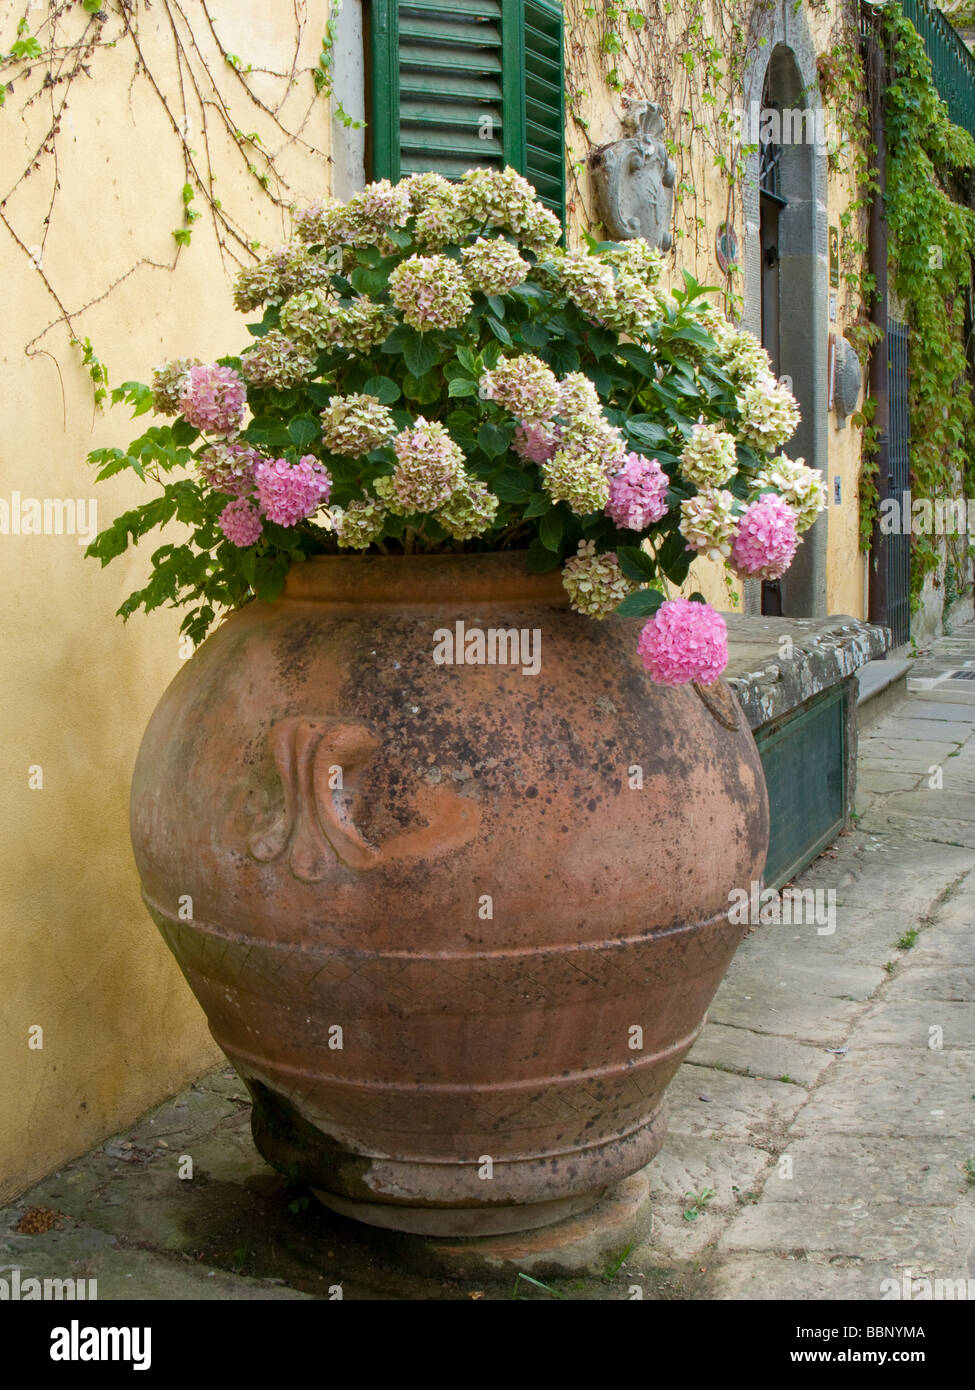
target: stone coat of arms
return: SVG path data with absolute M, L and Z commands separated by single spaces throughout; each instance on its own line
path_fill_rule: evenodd
M 613 239 L 620 240 L 643 237 L 664 252 L 674 244 L 670 231 L 676 170 L 663 139 L 664 125 L 659 105 L 648 102 L 634 103 L 624 118 L 624 128 L 631 133 L 594 151 L 589 160 L 600 217 Z

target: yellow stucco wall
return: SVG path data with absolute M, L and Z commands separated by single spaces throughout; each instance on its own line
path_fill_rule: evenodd
M 114 609 L 148 575 L 147 547 L 100 570 L 75 535 L 0 535 L 4 626 L 0 854 L 5 904 L 0 930 L 3 987 L 0 1004 L 0 1200 L 116 1129 L 219 1057 L 193 998 L 142 906 L 128 839 L 127 790 L 142 728 L 179 662 L 176 614 L 138 615 L 124 628 Z M 148 379 L 154 365 L 172 355 L 225 353 L 247 342 L 242 318 L 234 313 L 212 223 L 203 216 L 172 271 L 185 175 L 181 142 L 144 76 L 136 77 L 130 40 L 89 54 L 90 77 L 73 82 L 57 139 L 59 187 L 41 265 L 71 311 L 96 298 L 144 257 L 159 264 L 137 269 L 76 320 L 114 382 Z M 91 386 L 63 324 L 40 340 L 44 354 L 26 358 L 23 347 L 59 314 L 40 276 L 6 229 L 0 226 L 5 308 L 0 357 L 3 380 L 0 432 L 0 498 L 97 499 L 99 527 L 149 495 L 135 480 L 95 484 L 85 454 L 98 445 L 127 443 L 152 417 L 130 424 L 126 408 L 94 412 Z M 204 54 L 244 133 L 258 133 L 297 196 L 313 197 L 327 188 L 328 112 L 305 71 L 291 87 L 288 77 L 297 40 L 290 6 L 270 6 L 260 0 L 224 0 L 210 7 L 227 50 L 287 76 L 253 75 L 249 80 L 269 107 L 285 98 L 278 124 L 252 102 L 212 44 L 199 3 L 184 5 Z M 247 238 L 278 245 L 289 221 L 264 195 L 232 140 L 211 123 L 220 199 Z M 4 193 L 42 139 L 61 88 L 22 109 L 45 69 L 38 63 L 0 112 Z M 40 244 L 52 190 L 52 158 L 41 155 L 40 166 L 4 204 L 4 214 L 28 248 Z M 162 10 L 140 8 L 140 43 L 165 92 L 178 91 L 173 38 Z M 322 30 L 311 27 L 301 38 L 298 69 L 316 63 Z M 191 95 L 187 145 L 197 159 L 203 147 L 201 112 Z M 2 0 L 0 11 L 5 48 L 25 7 Z M 61 31 L 70 40 L 87 20 L 78 7 Z M 286 130 L 301 125 L 303 138 L 323 153 L 287 142 Z

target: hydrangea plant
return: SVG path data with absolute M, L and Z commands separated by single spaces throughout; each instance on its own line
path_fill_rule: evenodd
M 696 554 L 720 559 L 739 578 L 781 576 L 824 503 L 822 475 L 781 453 L 800 417 L 793 396 L 775 380 L 765 349 L 718 312 L 689 273 L 674 293 L 663 288 L 660 252 L 642 239 L 563 250 L 561 226 L 521 175 L 475 169 L 453 184 L 431 173 L 371 184 L 347 202 L 325 201 L 295 212 L 293 241 L 236 277 L 235 307 L 264 313 L 246 350 L 212 364 L 184 358 L 161 365 L 150 384 L 126 382 L 113 398 L 175 420 L 149 429 L 126 449 L 98 449 L 89 456 L 102 479 L 129 467 L 161 488 L 159 496 L 118 518 L 89 548 L 104 565 L 156 527 L 179 520 L 191 531 L 154 551 L 150 580 L 120 607 L 122 616 L 163 605 L 190 605 L 181 629 L 198 643 L 221 611 L 280 594 L 289 565 L 314 555 L 356 552 L 403 553 L 522 550 L 530 572 L 560 571 L 573 608 L 599 621 L 614 613 L 647 618 L 637 649 L 653 679 L 668 684 L 717 680 L 727 661 L 725 621 L 700 596 L 668 597 L 670 585 L 682 587 Z

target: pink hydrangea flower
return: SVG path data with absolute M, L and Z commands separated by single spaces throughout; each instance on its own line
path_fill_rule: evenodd
M 643 665 L 655 682 L 676 687 L 693 681 L 707 686 L 718 679 L 727 665 L 728 655 L 726 624 L 720 614 L 709 605 L 684 599 L 664 601 L 655 615 L 643 628 L 638 639 L 638 649 Z
M 254 489 L 254 470 L 263 457 L 259 451 L 239 442 L 229 441 L 216 444 L 207 450 L 197 461 L 197 467 L 200 474 L 213 490 L 236 497 L 251 495 Z
M 212 364 L 190 366 L 183 381 L 179 397 L 180 412 L 190 424 L 202 431 L 225 435 L 234 434 L 241 426 L 246 399 L 246 386 L 240 375 L 231 368 Z
M 262 519 L 257 509 L 249 499 L 241 497 L 229 502 L 220 514 L 218 524 L 225 537 L 235 545 L 242 548 L 252 545 L 259 539 L 262 532 Z
M 642 531 L 650 524 L 661 519 L 667 512 L 666 492 L 669 480 L 656 459 L 649 460 L 643 456 L 632 452 L 627 455 L 623 467 L 610 481 L 610 493 L 606 512 L 618 528 Z
M 793 559 L 798 543 L 795 511 L 779 496 L 771 493 L 762 496 L 747 507 L 741 517 L 732 547 L 730 562 L 732 569 L 741 577 L 772 579 L 778 578 L 787 570 Z
M 295 465 L 282 458 L 260 463 L 255 470 L 258 497 L 261 508 L 269 520 L 284 526 L 292 526 L 313 513 L 328 499 L 331 489 L 331 478 L 321 463 L 312 455 L 305 455 Z
M 520 425 L 516 428 L 511 447 L 518 456 L 527 461 L 539 464 L 549 461 L 554 455 L 561 439 L 561 428 L 557 425 L 537 424 Z

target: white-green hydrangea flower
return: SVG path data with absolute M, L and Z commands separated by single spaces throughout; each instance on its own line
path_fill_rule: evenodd
M 396 433 L 396 425 L 390 410 L 373 395 L 356 393 L 345 396 L 334 396 L 321 414 L 324 445 L 331 453 L 348 458 L 359 458 L 388 443 Z
M 695 424 L 681 454 L 681 468 L 685 477 L 699 487 L 719 487 L 728 481 L 735 473 L 737 466 L 735 438 L 720 425 L 703 422 Z
M 596 554 L 594 541 L 580 541 L 577 555 L 567 560 L 562 571 L 562 581 L 574 610 L 598 620 L 607 618 L 636 587 L 624 576 L 615 552 Z
M 734 510 L 734 499 L 731 493 L 725 490 L 712 490 L 708 489 L 680 503 L 681 519 L 678 528 L 690 547 L 714 560 L 725 560 L 729 558 L 737 526 Z

